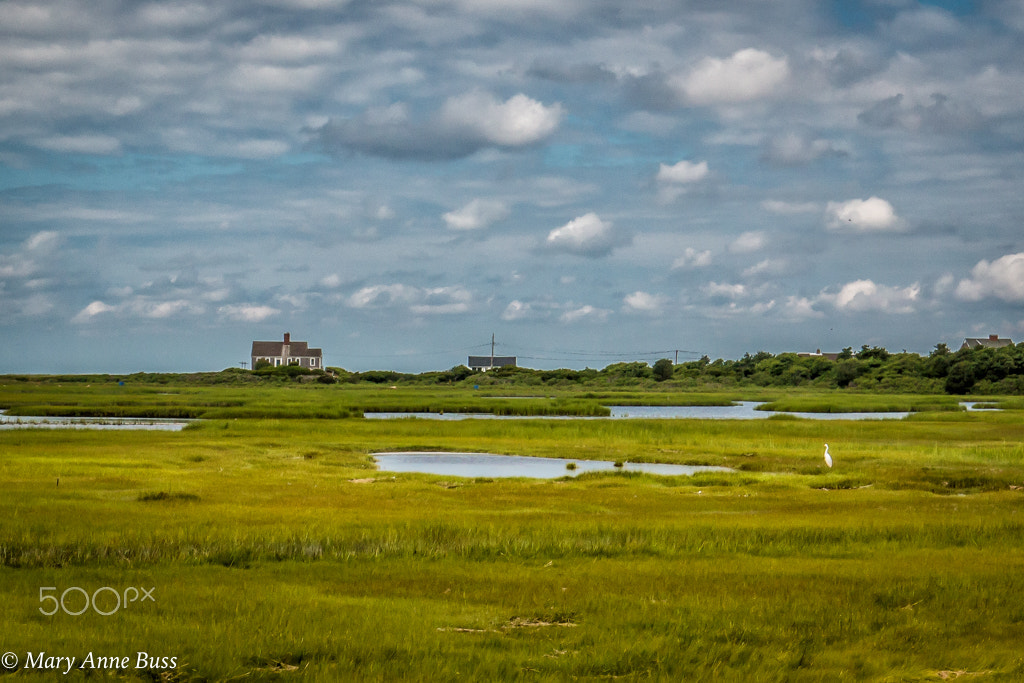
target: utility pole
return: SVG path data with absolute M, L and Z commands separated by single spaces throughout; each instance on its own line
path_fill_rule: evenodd
M 678 365 L 678 355 L 679 351 L 677 348 L 675 351 L 675 360 L 674 365 Z
M 492 369 L 494 366 L 494 358 L 495 340 L 495 336 L 493 332 L 492 335 L 491 348 L 490 365 Z

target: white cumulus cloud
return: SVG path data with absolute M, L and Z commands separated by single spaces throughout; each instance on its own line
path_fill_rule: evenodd
M 755 265 L 744 269 L 742 275 L 747 278 L 784 275 L 791 270 L 790 262 L 785 259 L 764 259 Z
M 663 309 L 668 302 L 668 300 L 664 295 L 648 293 L 643 291 L 637 291 L 624 297 L 624 310 L 627 312 L 650 313 L 656 313 Z
M 767 52 L 751 48 L 738 51 L 726 59 L 707 57 L 703 59 L 687 74 L 675 80 L 673 84 L 687 103 L 698 105 L 734 104 L 759 99 L 776 93 L 789 77 L 790 71 L 786 57 L 774 57 Z
M 281 313 L 279 309 L 264 305 L 241 304 L 237 305 L 228 305 L 222 306 L 217 309 L 218 314 L 230 320 L 245 322 L 260 322 L 274 315 Z
M 703 292 L 710 297 L 727 298 L 734 299 L 744 297 L 748 291 L 745 285 L 741 284 L 719 283 L 712 281 L 702 288 Z
M 144 297 L 139 297 L 130 304 L 129 309 L 133 314 L 143 317 L 157 319 L 162 319 L 171 317 L 181 313 L 199 314 L 203 312 L 203 307 L 185 299 L 180 299 L 164 301 L 154 301 Z
M 459 286 L 453 286 L 430 288 L 422 288 L 397 283 L 386 285 L 373 285 L 362 288 L 348 297 L 347 302 L 350 307 L 360 309 L 386 308 L 396 306 L 407 306 L 409 311 L 416 315 L 427 315 L 461 313 L 468 311 L 474 298 L 471 292 Z
M 936 296 L 943 296 L 952 291 L 953 291 L 956 280 L 953 274 L 949 273 L 945 273 L 936 280 L 933 291 Z
M 814 306 L 815 302 L 807 297 L 789 296 L 784 304 L 782 314 L 786 319 L 795 320 L 799 320 L 824 317 L 824 313 L 815 309 Z
M 339 287 L 341 283 L 341 278 L 338 274 L 334 273 L 322 278 L 319 282 L 320 286 L 331 289 Z
M 729 245 L 729 251 L 736 253 L 749 253 L 758 251 L 764 247 L 766 243 L 766 237 L 764 233 L 760 231 L 749 231 L 743 233 Z
M 12 279 L 25 279 L 37 274 L 43 268 L 39 260 L 46 261 L 60 241 L 60 237 L 57 232 L 44 230 L 33 234 L 23 242 L 23 249 L 11 254 L 0 254 L 0 288 L 3 284 L 3 280 Z
M 660 164 L 656 179 L 659 184 L 660 198 L 662 202 L 669 203 L 674 201 L 687 191 L 688 187 L 700 182 L 707 178 L 709 174 L 709 169 L 706 161 L 695 163 L 686 160 L 682 160 L 673 165 Z
M 57 245 L 59 238 L 59 234 L 54 231 L 41 231 L 34 234 L 25 241 L 25 248 L 30 251 L 48 251 Z
M 710 250 L 699 251 L 689 246 L 685 251 L 683 256 L 676 258 L 672 265 L 672 269 L 681 269 L 700 268 L 709 266 L 712 261 L 712 254 Z
M 859 312 L 873 311 L 892 314 L 905 314 L 914 312 L 920 293 L 920 286 L 916 283 L 904 288 L 880 285 L 868 279 L 862 279 L 845 284 L 836 295 L 824 294 L 819 298 L 825 301 L 831 302 L 835 308 L 842 311 Z
M 564 323 L 572 323 L 582 321 L 593 321 L 602 322 L 606 320 L 610 311 L 598 308 L 591 305 L 584 305 L 584 306 L 572 309 L 567 311 L 560 316 L 560 320 Z
M 71 319 L 73 323 L 84 323 L 88 322 L 97 316 L 114 310 L 114 307 L 98 300 L 90 303 Z
M 138 295 L 131 299 L 116 305 L 110 305 L 98 300 L 91 303 L 83 309 L 72 318 L 73 323 L 86 323 L 103 314 L 114 314 L 122 316 L 160 320 L 170 318 L 180 314 L 199 315 L 205 313 L 205 308 L 201 305 L 187 299 L 180 299 L 160 300 L 150 296 Z
M 509 210 L 506 204 L 498 200 L 475 199 L 459 209 L 443 214 L 443 218 L 449 228 L 453 230 L 475 230 L 483 228 L 508 217 Z
M 855 199 L 843 202 L 829 202 L 826 208 L 827 224 L 829 229 L 840 231 L 871 232 L 897 231 L 903 229 L 905 223 L 896 214 L 894 207 L 886 200 L 874 196 L 867 199 Z
M 438 315 L 463 313 L 469 310 L 473 297 L 471 292 L 458 286 L 431 288 L 420 290 L 418 302 L 410 306 L 410 311 L 417 315 Z
M 520 93 L 503 102 L 486 92 L 476 91 L 465 95 L 448 99 L 441 109 L 440 119 L 449 129 L 475 131 L 488 141 L 498 145 L 512 147 L 533 144 L 549 136 L 558 126 L 564 114 L 562 107 L 558 104 L 547 106 Z
M 659 182 L 677 184 L 684 184 L 697 182 L 707 177 L 709 172 L 708 165 L 706 161 L 695 163 L 686 160 L 682 160 L 671 166 L 663 163 L 659 164 L 659 169 L 656 178 Z
M 419 291 L 415 288 L 399 283 L 387 285 L 374 285 L 361 288 L 350 296 L 347 301 L 348 305 L 353 308 L 369 308 L 387 306 L 398 303 L 412 303 L 419 295 Z
M 435 160 L 458 159 L 490 147 L 514 149 L 537 144 L 552 135 L 560 125 L 565 113 L 560 104 L 546 105 L 521 93 L 503 101 L 484 91 L 473 91 L 467 94 L 448 98 L 437 112 L 425 119 L 416 120 L 405 103 L 367 109 L 363 115 L 353 118 L 330 120 L 315 131 L 317 137 L 328 151 L 353 150 L 388 158 Z
M 614 229 L 613 223 L 602 220 L 596 213 L 591 212 L 570 221 L 566 224 L 551 231 L 546 240 L 546 246 L 553 250 L 567 252 L 590 257 L 606 256 L 615 248 L 627 242 L 627 238 Z
M 529 316 L 531 312 L 531 304 L 516 300 L 512 300 L 506 307 L 501 316 L 502 319 L 508 321 L 520 320 Z
M 962 279 L 956 287 L 955 296 L 962 301 L 978 301 L 985 298 L 997 298 L 1010 303 L 1024 303 L 1024 252 L 1001 256 L 993 262 L 982 260 L 972 269 L 970 278 Z

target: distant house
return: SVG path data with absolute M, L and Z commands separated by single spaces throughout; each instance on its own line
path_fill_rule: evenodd
M 487 371 L 495 368 L 508 366 L 517 367 L 517 358 L 514 356 L 469 356 L 467 365 L 471 370 L 478 371 Z
M 820 358 L 834 361 L 838 359 L 840 355 L 839 353 L 823 353 L 819 348 L 814 352 L 799 352 L 795 355 L 802 358 Z
M 1001 338 L 997 335 L 993 334 L 986 338 L 965 338 L 960 350 L 970 349 L 991 348 L 1002 348 L 1013 344 L 1012 340 L 1007 338 Z
M 253 341 L 251 355 L 251 367 L 255 370 L 259 361 L 264 361 L 275 367 L 291 365 L 295 365 L 310 369 L 323 369 L 322 349 L 316 348 L 308 348 L 308 343 L 304 341 L 291 341 L 289 333 L 285 333 L 282 341 Z

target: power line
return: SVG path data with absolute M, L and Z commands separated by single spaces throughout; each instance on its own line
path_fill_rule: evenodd
M 544 358 L 524 355 L 519 357 L 545 360 L 602 359 L 631 358 L 642 357 L 674 355 L 678 358 L 678 354 L 698 356 L 704 355 L 701 352 L 681 349 L 610 351 L 578 350 L 561 349 L 557 350 L 531 348 L 516 345 L 515 348 L 523 349 L 528 352 L 557 355 L 561 358 Z M 503 346 L 512 347 L 513 345 L 499 344 Z M 567 356 L 571 357 L 566 359 L 560 356 Z
M 477 349 L 490 347 L 489 341 L 488 343 L 454 349 L 403 353 L 391 353 L 357 354 L 345 353 L 345 357 L 358 358 L 412 358 L 422 356 L 448 356 L 456 354 L 460 354 Z
M 640 359 L 674 357 L 677 363 L 681 354 L 697 357 L 703 356 L 702 352 L 681 349 L 634 350 L 547 349 L 510 343 L 499 342 L 493 339 L 480 344 L 454 348 L 419 351 L 404 353 L 342 354 L 347 358 L 405 359 L 444 356 L 458 356 L 482 349 L 499 349 L 524 360 L 559 362 L 587 362 L 608 363 L 632 361 Z
M 649 354 L 641 354 L 625 356 L 618 358 L 577 356 L 571 357 L 540 356 L 522 355 L 518 355 L 517 358 L 527 360 L 557 361 L 562 362 L 583 362 L 587 361 L 604 362 L 613 362 L 617 361 L 624 362 L 647 358 L 651 358 L 655 356 L 663 358 L 674 355 L 675 351 L 671 350 L 663 353 Z
M 565 351 L 559 352 L 563 355 L 570 356 L 603 357 L 609 358 L 622 357 L 644 357 L 657 355 L 676 354 L 703 355 L 699 352 L 680 349 L 669 349 L 665 350 L 639 351 L 619 351 L 611 352 L 595 351 L 591 352 L 581 351 Z

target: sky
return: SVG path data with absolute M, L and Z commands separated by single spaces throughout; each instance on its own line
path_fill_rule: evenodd
M 600 368 L 617 361 L 740 357 L 747 352 L 832 351 L 865 345 L 921 353 L 989 333 L 1024 341 L 1024 0 L 222 0 L 218 2 L 2 1 L 0 9 L 0 373 L 59 373 L 219 370 L 248 362 L 251 341 L 291 337 L 321 348 L 328 366 L 413 372 L 449 369 L 491 349 L 534 368 Z

